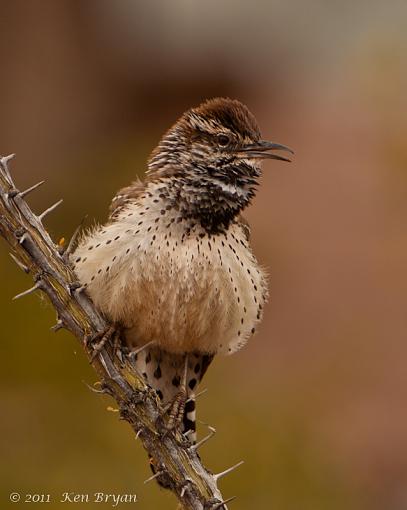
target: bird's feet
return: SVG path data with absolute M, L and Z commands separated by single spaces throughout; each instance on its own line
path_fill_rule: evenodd
M 167 430 L 174 430 L 179 429 L 184 417 L 186 403 L 188 398 L 186 389 L 183 386 L 164 411 L 168 414 L 168 419 L 166 425 Z
M 165 425 L 167 430 L 170 431 L 181 429 L 181 425 L 184 419 L 185 411 L 188 398 L 187 385 L 188 357 L 186 353 L 184 361 L 184 367 L 182 380 L 178 391 L 173 398 L 165 408 L 164 412 L 168 417 Z
M 119 346 L 120 338 L 122 330 L 119 325 L 110 325 L 103 331 L 92 336 L 88 336 L 84 339 L 86 344 L 92 351 L 90 361 L 92 362 L 105 346 L 106 344 L 112 342 L 113 352 L 116 353 Z

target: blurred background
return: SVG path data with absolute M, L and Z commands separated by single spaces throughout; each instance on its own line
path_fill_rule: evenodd
M 112 194 L 144 172 L 146 159 L 162 134 L 184 110 L 212 96 L 226 95 L 244 101 L 258 119 L 264 137 L 292 146 L 297 153 L 291 165 L 267 161 L 258 196 L 248 212 L 256 255 L 270 273 L 271 300 L 258 335 L 238 355 L 216 359 L 203 383 L 210 391 L 198 401 L 199 418 L 217 428 L 218 434 L 200 452 L 208 467 L 218 472 L 244 458 L 245 464 L 220 484 L 225 496 L 238 495 L 234 510 L 407 509 L 407 312 L 406 308 L 407 120 L 407 2 L 401 1 L 205 0 L 140 1 L 2 0 L 0 23 L 0 154 L 17 153 L 11 169 L 20 190 L 44 178 L 48 183 L 28 200 L 38 213 L 63 196 L 65 204 L 46 221 L 54 238 L 69 237 L 86 212 L 91 222 L 104 221 Z M 7 502 L 10 491 L 51 493 L 50 509 L 60 509 L 59 496 L 64 491 L 137 493 L 139 510 L 176 508 L 175 498 L 153 484 L 142 485 L 150 473 L 145 453 L 127 425 L 106 409 L 113 403 L 85 387 L 96 379 L 74 338 L 65 332 L 50 333 L 55 313 L 38 294 L 11 304 L 11 297 L 31 284 L 9 258 L 6 244 L 0 243 L 1 366 L 1 508 L 23 506 Z

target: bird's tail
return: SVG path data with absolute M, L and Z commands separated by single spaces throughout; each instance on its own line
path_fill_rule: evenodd
M 182 421 L 182 430 L 192 443 L 196 441 L 196 407 L 195 398 L 196 390 L 213 358 L 213 355 L 195 352 L 187 355 L 170 353 L 159 348 L 152 344 L 135 354 L 133 358 L 135 366 L 139 373 L 143 375 L 146 381 L 157 393 L 164 406 L 171 403 L 178 395 L 185 378 L 187 398 Z

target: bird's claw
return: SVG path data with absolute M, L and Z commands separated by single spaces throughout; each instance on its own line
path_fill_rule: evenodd
M 104 330 L 92 336 L 86 337 L 85 342 L 88 347 L 92 350 L 90 357 L 90 362 L 93 362 L 94 360 L 108 342 L 113 342 L 113 348 L 115 353 L 116 351 L 120 340 L 120 336 L 121 330 L 115 325 L 110 325 Z
M 167 430 L 173 430 L 178 429 L 183 419 L 185 411 L 185 407 L 187 400 L 187 392 L 183 387 L 175 396 L 165 410 L 165 413 L 168 413 L 168 419 L 166 423 Z

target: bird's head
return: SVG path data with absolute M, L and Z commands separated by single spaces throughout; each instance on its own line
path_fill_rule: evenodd
M 191 205 L 199 209 L 211 208 L 212 212 L 219 211 L 222 216 L 234 217 L 248 204 L 254 195 L 258 179 L 261 174 L 261 164 L 263 159 L 274 159 L 284 161 L 291 161 L 285 157 L 275 153 L 275 150 L 293 152 L 287 147 L 277 143 L 262 140 L 256 119 L 246 106 L 239 101 L 226 98 L 215 98 L 185 112 L 173 126 L 169 129 L 153 152 L 149 161 L 149 174 L 154 178 L 171 177 L 184 186 L 182 194 Z

